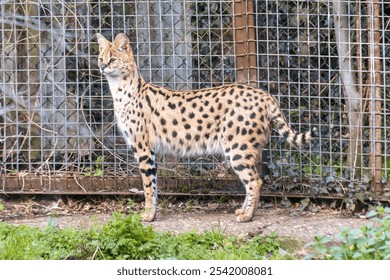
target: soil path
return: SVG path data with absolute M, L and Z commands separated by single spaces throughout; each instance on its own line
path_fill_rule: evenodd
M 280 237 L 288 237 L 300 240 L 305 243 L 312 241 L 315 235 L 332 235 L 340 232 L 342 227 L 359 228 L 369 221 L 357 215 L 327 208 L 316 208 L 315 213 L 308 211 L 300 211 L 299 207 L 291 207 L 285 208 L 272 205 L 263 205 L 257 210 L 252 222 L 244 223 L 237 223 L 232 209 L 227 207 L 210 210 L 209 206 L 200 207 L 187 211 L 175 205 L 169 207 L 159 210 L 156 221 L 144 224 L 150 225 L 157 231 L 181 233 L 195 230 L 201 232 L 208 230 L 218 229 L 229 235 L 246 236 L 244 235 L 254 236 L 260 234 L 267 235 L 275 231 Z M 0 214 L 0 221 L 18 225 L 25 224 L 41 227 L 47 225 L 49 216 L 53 216 L 59 228 L 70 227 L 85 228 L 97 223 L 102 224 L 107 222 L 111 219 L 113 211 L 126 212 L 126 206 L 118 202 L 108 201 L 100 202 L 99 207 L 92 207 L 90 202 L 79 203 L 60 200 L 54 201 L 37 202 L 33 200 L 3 202 L 5 208 Z

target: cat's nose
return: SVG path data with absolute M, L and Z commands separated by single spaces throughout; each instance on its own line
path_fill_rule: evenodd
M 106 64 L 101 64 L 100 67 L 100 72 L 103 73 L 105 68 L 107 68 L 108 65 Z

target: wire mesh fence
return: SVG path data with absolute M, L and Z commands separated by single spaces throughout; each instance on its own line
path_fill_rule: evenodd
M 77 0 L 0 0 L 0 105 L 0 188 L 2 192 L 48 193 L 137 192 L 141 189 L 136 161 L 115 126 L 112 101 L 107 84 L 97 69 L 98 46 L 93 35 L 98 31 L 109 39 L 124 31 L 131 40 L 140 72 L 146 81 L 179 90 L 189 90 L 236 82 L 249 84 L 265 89 L 277 97 L 287 118 L 295 129 L 302 131 L 314 126 L 319 127 L 319 137 L 299 151 L 286 145 L 276 134 L 272 135 L 259 167 L 266 181 L 265 192 L 276 193 L 290 192 L 313 195 L 346 195 L 360 193 L 363 200 L 370 189 L 385 198 L 390 192 L 390 59 L 390 2 L 383 0 L 362 1 L 338 0 L 258 0 L 161 1 Z M 159 159 L 159 185 L 162 192 L 195 193 L 235 193 L 241 191 L 239 182 L 222 157 L 182 158 L 161 155 Z

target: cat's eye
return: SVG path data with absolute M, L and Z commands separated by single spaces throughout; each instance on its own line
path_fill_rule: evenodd
M 112 58 L 109 60 L 109 64 L 114 63 L 116 60 L 116 58 Z

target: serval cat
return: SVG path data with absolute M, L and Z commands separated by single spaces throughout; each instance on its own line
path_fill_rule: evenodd
M 134 150 L 138 162 L 143 184 L 145 203 L 144 221 L 153 221 L 156 215 L 157 203 L 157 183 L 155 153 L 170 153 L 182 156 L 186 155 L 195 156 L 206 154 L 223 154 L 246 188 L 246 197 L 242 207 L 235 212 L 238 223 L 251 221 L 258 204 L 263 183 L 255 166 L 262 148 L 267 142 L 272 126 L 292 145 L 298 147 L 311 140 L 314 130 L 303 133 L 297 133 L 287 123 L 276 99 L 270 93 L 246 85 L 234 84 L 189 91 L 178 91 L 165 88 L 145 82 L 139 73 L 128 37 L 121 32 L 112 43 L 100 34 L 96 34 L 99 46 L 98 66 L 107 79 L 114 103 L 114 110 L 118 126 L 130 147 Z

